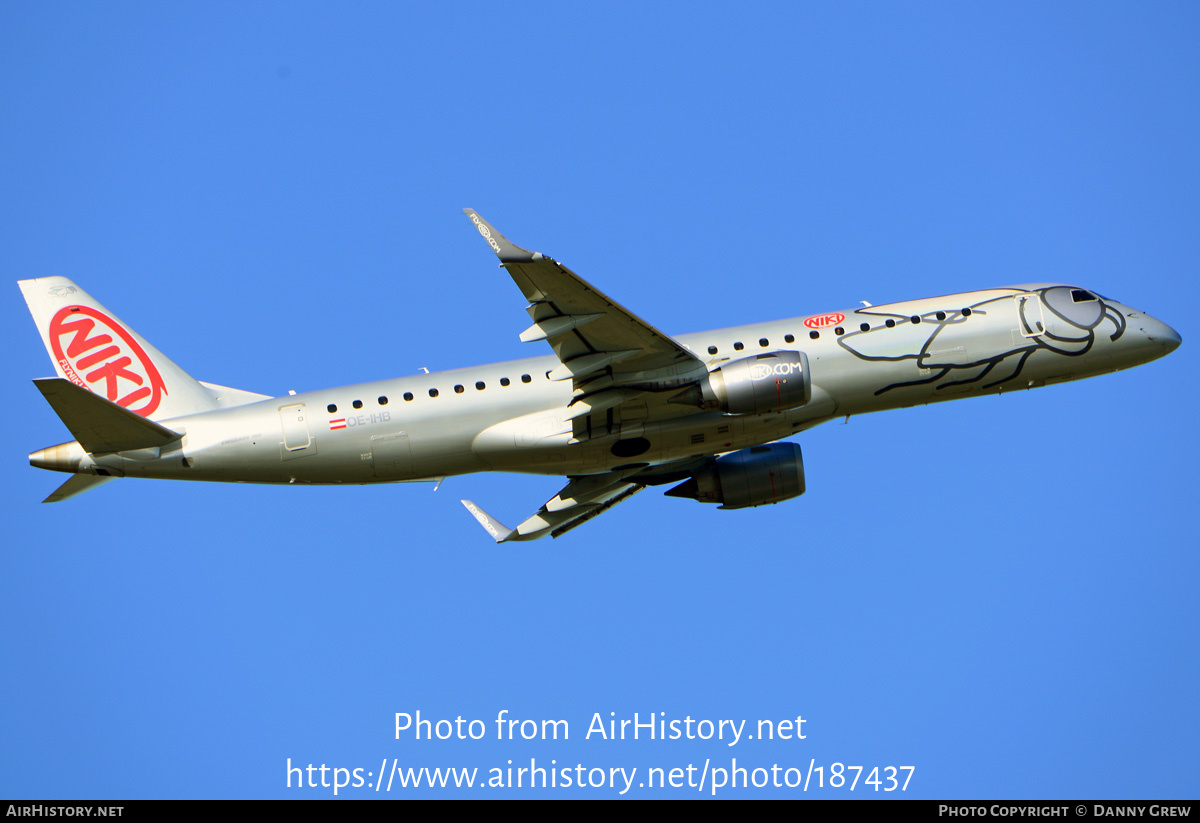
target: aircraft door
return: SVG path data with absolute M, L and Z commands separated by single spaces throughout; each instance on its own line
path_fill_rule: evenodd
M 311 444 L 311 436 L 307 420 L 305 404 L 295 404 L 281 407 L 279 410 L 283 434 L 283 458 L 306 455 Z
M 1032 293 L 1014 295 L 1014 300 L 1016 304 L 1018 328 L 1023 337 L 1034 337 L 1042 335 L 1045 331 L 1045 322 L 1040 298 L 1038 294 Z

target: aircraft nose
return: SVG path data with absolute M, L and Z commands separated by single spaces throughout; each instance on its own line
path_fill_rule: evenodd
M 1163 342 L 1167 349 L 1168 353 L 1172 352 L 1181 345 L 1181 337 L 1177 331 L 1170 327 L 1164 324 L 1165 332 Z
M 1154 318 L 1146 315 L 1143 330 L 1150 341 L 1161 345 L 1166 349 L 1165 354 L 1171 353 L 1181 345 L 1181 337 L 1178 332 L 1169 326 Z

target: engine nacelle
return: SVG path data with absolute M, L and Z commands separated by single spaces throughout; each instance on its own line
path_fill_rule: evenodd
M 729 362 L 709 373 L 699 392 L 694 392 L 688 397 L 680 396 L 680 402 L 691 402 L 704 408 L 718 409 L 730 414 L 760 414 L 786 411 L 806 405 L 811 399 L 811 378 L 806 353 L 797 351 L 775 351 Z
M 707 503 L 721 503 L 721 509 L 735 509 L 773 504 L 802 495 L 806 489 L 801 449 L 795 443 L 774 443 L 741 450 L 719 458 L 712 464 L 683 483 L 667 491 L 666 495 L 693 499 Z

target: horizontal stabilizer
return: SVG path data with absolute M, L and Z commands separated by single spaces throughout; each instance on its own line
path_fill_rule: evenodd
M 179 440 L 182 435 L 139 415 L 63 378 L 44 378 L 32 381 L 81 446 L 89 453 L 105 453 L 164 446 Z
M 58 502 L 77 495 L 103 484 L 116 478 L 109 476 L 105 476 L 83 473 L 74 475 L 41 502 L 46 503 Z

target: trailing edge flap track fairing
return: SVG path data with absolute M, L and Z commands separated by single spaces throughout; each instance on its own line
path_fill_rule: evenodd
M 800 447 L 783 439 L 837 417 L 1028 388 L 1112 372 L 1163 357 L 1181 344 L 1179 335 L 1159 320 L 1080 286 L 1042 282 L 825 313 L 674 337 L 664 334 L 549 257 L 514 246 L 471 209 L 465 212 L 527 300 L 531 323 L 519 339 L 549 346 L 553 355 L 277 397 L 197 381 L 65 277 L 36 278 L 19 284 L 59 376 L 34 381 L 75 440 L 31 453 L 31 465 L 72 474 L 45 502 L 61 501 L 119 476 L 300 485 L 429 481 L 484 470 L 565 476 L 566 485 L 530 517 L 511 529 L 467 499 L 461 502 L 498 543 L 563 534 L 651 485 L 676 484 L 665 493 L 735 509 L 775 503 L 804 494 L 805 480 Z

